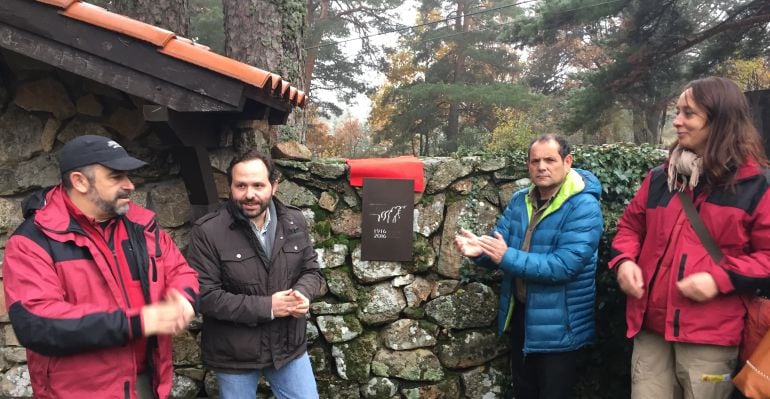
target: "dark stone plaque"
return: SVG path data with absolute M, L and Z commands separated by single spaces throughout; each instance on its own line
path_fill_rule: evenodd
M 362 259 L 380 261 L 412 261 L 413 227 L 413 199 L 414 181 L 410 179 L 388 179 L 364 178 L 363 185 L 362 234 Z

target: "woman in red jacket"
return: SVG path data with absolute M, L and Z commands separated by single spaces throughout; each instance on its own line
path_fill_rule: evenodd
M 632 362 L 632 398 L 672 398 L 678 390 L 687 398 L 728 398 L 733 390 L 730 377 L 735 367 L 744 324 L 745 308 L 738 293 L 755 290 L 770 274 L 770 173 L 765 171 L 766 160 L 759 135 L 752 122 L 747 101 L 738 86 L 728 79 L 712 77 L 689 82 L 678 99 L 674 124 L 678 136 L 666 163 L 651 170 L 618 223 L 618 232 L 612 244 L 612 256 L 609 266 L 616 271 L 619 286 L 627 295 L 627 336 L 634 339 Z M 682 207 L 677 191 L 681 191 L 692 199 L 709 233 L 725 256 L 716 263 L 701 243 Z

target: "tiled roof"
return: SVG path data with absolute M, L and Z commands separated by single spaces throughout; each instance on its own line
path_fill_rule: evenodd
M 177 36 L 175 33 L 119 14 L 113 13 L 102 8 L 79 0 L 35 0 L 38 2 L 47 4 L 61 8 L 60 14 L 64 16 L 144 41 L 158 47 L 158 51 L 163 54 L 235 79 L 261 89 L 270 89 L 274 96 L 282 98 L 295 106 L 304 107 L 307 101 L 306 95 L 276 74 L 261 69 L 212 52 L 207 46 L 197 44 L 188 39 Z

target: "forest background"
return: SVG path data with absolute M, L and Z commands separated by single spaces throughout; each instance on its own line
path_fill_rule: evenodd
M 770 89 L 770 2 L 763 0 L 414 0 L 407 16 L 401 0 L 92 0 L 95 4 L 171 30 L 208 46 L 214 51 L 281 75 L 311 96 L 309 106 L 303 112 L 295 112 L 289 124 L 274 133 L 278 140 L 296 139 L 306 144 L 316 157 L 357 157 L 411 154 L 429 156 L 522 148 L 533 136 L 548 132 L 564 133 L 574 143 L 598 144 L 616 142 L 665 144 L 671 135 L 671 106 L 687 81 L 708 75 L 730 76 L 746 90 Z M 373 103 L 369 115 L 347 113 L 363 93 Z
M 97 5 L 169 29 L 230 57 L 276 73 L 311 96 L 306 109 L 294 111 L 288 124 L 273 131 L 275 140 L 297 140 L 306 144 L 317 158 L 403 155 L 436 156 L 483 153 L 504 153 L 515 164 L 525 165 L 525 147 L 536 134 L 561 133 L 574 144 L 598 144 L 628 142 L 636 145 L 577 146 L 576 165 L 592 170 L 604 184 L 605 233 L 600 247 L 601 264 L 605 264 L 617 220 L 646 171 L 663 160 L 665 153 L 654 149 L 673 139 L 671 124 L 673 103 L 687 81 L 709 75 L 726 76 L 736 81 L 745 91 L 770 89 L 770 0 L 408 0 L 415 6 L 407 7 L 397 0 L 89 0 Z M 601 267 L 597 276 L 597 344 L 584 361 L 579 393 L 580 398 L 628 397 L 630 342 L 624 338 L 623 301 L 611 272 Z M 372 102 L 369 114 L 351 114 L 362 94 Z

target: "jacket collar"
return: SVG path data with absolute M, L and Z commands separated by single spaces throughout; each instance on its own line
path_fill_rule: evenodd
M 751 177 L 755 176 L 761 173 L 761 169 L 758 163 L 754 159 L 750 159 L 742 165 L 738 170 L 736 176 L 736 180 L 740 180 Z
M 68 232 L 82 232 L 77 223 L 72 212 L 68 208 L 67 203 L 69 200 L 64 189 L 60 184 L 50 189 L 42 196 L 35 194 L 37 198 L 27 203 L 25 211 L 25 215 L 29 215 L 34 214 L 35 223 L 47 230 L 61 233 Z M 130 221 L 146 227 L 151 225 L 154 220 L 154 213 L 131 202 L 126 217 Z M 39 199 L 44 198 L 42 202 Z
M 580 174 L 572 167 L 567 174 L 559 189 L 552 198 L 542 217 L 544 217 L 558 209 L 571 197 L 581 192 L 586 188 L 586 184 Z M 534 184 L 529 187 L 529 192 L 525 199 L 528 213 L 528 218 L 532 218 L 532 195 L 528 195 L 536 190 Z

